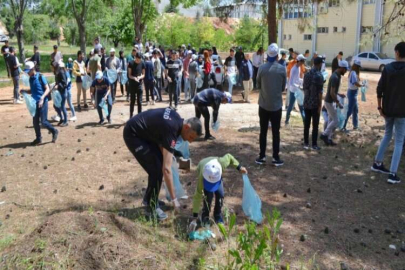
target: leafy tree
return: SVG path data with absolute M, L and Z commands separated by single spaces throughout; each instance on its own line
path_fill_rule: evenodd
M 36 44 L 49 38 L 50 31 L 48 31 L 50 24 L 50 19 L 48 15 L 40 14 L 35 14 L 27 13 L 24 20 L 23 24 L 24 32 L 25 30 L 24 37 L 24 41 L 30 43 Z
M 104 26 L 104 30 L 106 30 L 106 36 L 114 43 L 114 47 L 118 47 L 119 43 L 125 44 L 129 44 L 133 41 L 134 32 L 131 9 L 129 3 L 126 1 L 122 1 L 119 6 L 117 6 L 115 11 L 110 18 L 105 20 Z
M 237 44 L 243 47 L 244 49 L 249 50 L 254 50 L 261 41 L 260 36 L 260 23 L 256 20 L 252 19 L 248 17 L 244 17 L 241 22 L 239 27 L 236 31 L 235 33 L 235 37 Z
M 214 40 L 215 32 L 215 30 L 211 22 L 208 18 L 202 18 L 201 20 L 195 23 L 195 28 L 193 33 L 196 46 L 201 47 L 208 47 L 213 44 Z

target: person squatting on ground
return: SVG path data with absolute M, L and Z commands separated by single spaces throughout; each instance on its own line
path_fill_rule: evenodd
M 246 53 L 245 57 L 242 61 L 240 69 L 240 76 L 242 77 L 242 81 L 244 90 L 242 94 L 244 101 L 250 103 L 249 96 L 250 93 L 253 89 L 253 85 L 254 67 L 252 62 L 250 59 L 250 54 Z
M 112 104 L 113 104 L 110 92 L 110 85 L 109 80 L 105 77 L 103 75 L 102 71 L 97 71 L 95 78 L 95 79 L 92 84 L 91 87 L 95 93 L 95 97 L 97 109 L 99 116 L 100 122 L 99 120 L 99 125 L 105 124 L 104 123 L 105 119 L 104 119 L 102 107 L 101 108 L 100 104 L 102 100 L 106 103 L 107 103 L 108 110 L 108 114 L 106 117 L 108 121 L 109 125 L 110 124 L 112 123 L 111 116 L 112 108 Z
M 347 115 L 344 124 L 342 131 L 348 132 L 347 131 L 346 127 L 350 116 L 352 116 L 353 124 L 353 129 L 356 130 L 359 128 L 358 125 L 358 103 L 357 99 L 358 93 L 358 88 L 363 86 L 360 82 L 360 74 L 361 62 L 358 60 L 354 60 L 354 64 L 352 65 L 348 80 L 349 85 L 347 93 L 348 103 L 348 108 Z
M 385 133 L 383 139 L 381 140 L 372 170 L 383 173 L 389 174 L 388 183 L 395 184 L 402 182 L 398 176 L 397 172 L 403 150 L 405 133 L 405 59 L 405 42 L 400 42 L 395 47 L 395 57 L 396 61 L 386 65 L 381 75 L 377 88 L 377 93 L 378 111 L 385 121 Z M 390 170 L 385 168 L 383 162 L 385 152 L 391 140 L 395 128 L 394 150 L 391 162 Z
M 339 67 L 331 76 L 329 80 L 327 91 L 324 101 L 324 105 L 327 111 L 328 117 L 328 124 L 326 130 L 322 133 L 320 137 L 324 142 L 328 146 L 333 146 L 337 145 L 332 140 L 335 129 L 338 127 L 338 120 L 337 109 L 333 103 L 335 103 L 337 107 L 343 109 L 343 105 L 338 101 L 338 96 L 345 98 L 345 94 L 339 94 L 339 90 L 341 81 L 341 77 L 345 75 L 349 67 L 347 61 L 343 60 L 339 62 Z
M 195 107 L 195 113 L 197 118 L 200 119 L 202 114 L 204 118 L 205 134 L 204 140 L 216 140 L 210 133 L 210 115 L 208 107 L 213 107 L 213 123 L 216 123 L 218 120 L 218 116 L 219 110 L 221 103 L 232 103 L 232 96 L 227 92 L 222 92 L 218 90 L 213 88 L 209 88 L 202 91 L 197 94 L 194 98 L 193 103 Z
M 35 71 L 35 64 L 29 60 L 25 65 L 24 72 L 29 75 L 30 91 L 22 90 L 29 94 L 32 94 L 32 98 L 36 101 L 36 110 L 35 114 L 33 118 L 33 124 L 36 136 L 36 139 L 30 145 L 37 145 L 43 142 L 42 141 L 40 122 L 52 135 L 52 142 L 55 143 L 58 137 L 58 130 L 53 127 L 47 120 L 48 112 L 48 97 L 50 93 L 50 89 L 47 82 L 46 78 L 41 74 Z
M 176 51 L 172 51 L 171 55 L 171 59 L 167 61 L 165 71 L 165 75 L 168 81 L 168 87 L 169 97 L 170 107 L 172 107 L 172 104 L 174 100 L 175 109 L 177 109 L 179 97 L 178 96 L 178 86 L 181 82 L 182 65 L 182 61 L 178 59 L 176 59 Z
M 305 74 L 303 84 L 304 96 L 304 108 L 305 112 L 304 131 L 304 148 L 309 150 L 309 131 L 311 124 L 312 119 L 312 150 L 320 150 L 317 143 L 318 135 L 318 131 L 320 116 L 322 105 L 322 99 L 324 80 L 322 75 L 321 70 L 323 59 L 319 57 L 314 59 L 314 66 L 310 71 Z
M 209 218 L 212 202 L 215 196 L 214 219 L 215 223 L 224 223 L 222 213 L 222 209 L 224 198 L 223 176 L 222 178 L 223 171 L 230 166 L 237 169 L 240 173 L 244 174 L 248 173 L 246 168 L 241 166 L 241 164 L 231 154 L 227 154 L 222 157 L 208 157 L 200 161 L 197 168 L 197 184 L 195 193 L 193 197 L 193 219 L 192 224 L 195 224 L 194 228 L 196 227 L 198 215 L 201 208 L 201 203 L 203 200 L 203 210 L 201 216 L 202 225 L 210 224 Z
M 268 54 L 267 63 L 263 64 L 259 69 L 257 79 L 257 85 L 259 89 L 259 107 L 260 129 L 260 150 L 259 157 L 254 161 L 258 164 L 262 164 L 266 163 L 266 157 L 267 135 L 270 120 L 273 139 L 273 157 L 272 164 L 275 166 L 281 166 L 285 163 L 280 158 L 279 154 L 280 148 L 280 129 L 282 114 L 282 93 L 286 85 L 286 68 L 277 62 L 279 50 L 278 45 L 274 43 L 269 45 L 267 53 Z
M 293 108 L 295 105 L 296 99 L 298 103 L 298 105 L 301 115 L 303 123 L 305 119 L 304 107 L 303 109 L 303 104 L 299 104 L 300 101 L 296 98 L 296 95 L 300 94 L 301 89 L 300 88 L 302 84 L 302 79 L 303 75 L 302 71 L 302 67 L 305 63 L 306 58 L 301 54 L 297 56 L 297 61 L 295 65 L 291 68 L 290 77 L 288 83 L 288 87 L 290 95 L 289 96 L 289 103 L 286 116 L 285 125 L 288 125 L 289 123 L 291 112 Z
M 137 100 L 138 114 L 142 112 L 142 104 L 143 80 L 145 76 L 145 67 L 146 69 L 145 63 L 142 59 L 142 54 L 138 52 L 135 55 L 135 59 L 129 62 L 128 65 L 129 92 L 130 96 L 130 118 L 132 118 L 134 110 L 135 102 Z
M 143 200 L 143 205 L 148 206 L 150 212 L 154 213 L 160 221 L 167 218 L 167 215 L 160 209 L 158 200 L 163 178 L 164 180 L 176 209 L 181 205 L 176 197 L 173 182 L 173 177 L 171 168 L 173 159 L 173 154 L 177 139 L 181 136 L 183 140 L 192 142 L 201 135 L 202 131 L 200 119 L 192 118 L 185 120 L 172 108 L 163 108 L 161 109 L 152 109 L 139 114 L 132 118 L 126 123 L 123 134 L 124 140 L 128 148 L 148 175 L 148 185 Z
M 78 51 L 77 56 L 77 60 L 74 61 L 73 66 L 73 73 L 76 78 L 77 94 L 77 109 L 80 113 L 81 109 L 81 96 L 83 93 L 83 100 L 84 108 L 86 109 L 88 108 L 86 96 L 86 91 L 88 91 L 83 88 L 83 77 L 87 75 L 86 74 L 85 62 L 83 59 L 83 55 L 82 51 Z

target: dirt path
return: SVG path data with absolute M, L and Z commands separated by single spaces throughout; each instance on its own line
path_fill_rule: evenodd
M 34 138 L 32 119 L 24 105 L 11 105 L 12 88 L 2 88 L 0 92 L 0 186 L 6 186 L 6 191 L 0 193 L 0 251 L 3 257 L 0 265 L 5 266 L 7 261 L 21 269 L 45 261 L 52 267 L 67 265 L 74 269 L 190 269 L 199 256 L 205 256 L 207 263 L 221 260 L 226 251 L 224 244 L 219 244 L 217 252 L 202 250 L 200 246 L 183 240 L 184 227 L 191 212 L 191 199 L 187 200 L 181 215 L 156 228 L 147 227 L 137 214 L 129 219 L 121 217 L 125 210 L 138 212 L 147 176 L 126 148 L 122 138 L 123 126 L 128 117 L 129 105 L 121 96 L 113 108 L 113 125 L 97 126 L 98 116 L 95 109 L 78 113 L 78 121 L 60 129 L 60 138 L 56 144 L 50 144 L 51 136 L 43 131 L 44 145 L 35 148 L 28 145 Z M 231 153 L 248 168 L 250 179 L 262 199 L 264 213 L 276 207 L 282 212 L 284 221 L 281 234 L 281 243 L 284 250 L 282 262 L 291 262 L 294 268 L 315 256 L 319 269 L 340 269 L 341 261 L 352 269 L 405 269 L 405 253 L 391 250 L 388 245 L 395 245 L 398 251 L 405 238 L 405 207 L 402 201 L 405 194 L 404 185 L 390 186 L 385 181 L 385 176 L 371 173 L 369 169 L 384 129 L 383 121 L 376 113 L 375 87 L 379 76 L 375 73 L 365 73 L 362 77 L 371 80 L 366 103 L 360 102 L 360 131 L 337 135 L 338 147 L 332 148 L 322 147 L 320 153 L 302 149 L 303 128 L 297 113 L 293 115 L 290 128 L 283 125 L 281 155 L 285 162 L 284 167 L 257 166 L 254 162 L 259 150 L 257 91 L 253 95 L 254 102 L 248 104 L 240 103 L 240 94 L 236 90 L 234 105 L 221 105 L 220 114 L 221 126 L 214 142 L 199 141 L 191 144 L 191 154 L 194 166 L 203 158 Z M 242 178 L 236 171 L 226 170 L 225 175 L 225 207 L 238 214 L 238 223 L 242 226 L 245 219 L 241 208 Z M 181 180 L 190 196 L 195 191 L 195 167 L 189 172 L 182 172 Z M 195 115 L 192 104 L 180 105 L 179 112 L 185 118 Z M 165 103 L 143 108 L 148 109 L 167 106 Z M 271 155 L 271 135 L 269 135 L 268 154 Z M 305 242 L 299 241 L 302 234 L 308 235 Z M 391 149 L 387 154 L 387 164 L 392 153 Z M 402 161 L 399 174 L 404 175 Z M 54 115 L 54 110 L 50 109 L 49 115 Z M 345 77 L 343 85 L 348 85 Z M 327 226 L 329 233 L 324 233 Z

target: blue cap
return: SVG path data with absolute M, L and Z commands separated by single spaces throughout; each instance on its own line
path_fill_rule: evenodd
M 208 191 L 209 192 L 214 192 L 218 190 L 222 183 L 222 177 L 221 180 L 215 183 L 212 183 L 208 181 L 204 178 L 203 182 L 204 190 Z

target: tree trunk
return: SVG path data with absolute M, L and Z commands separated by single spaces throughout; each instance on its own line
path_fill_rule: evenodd
M 268 32 L 268 38 L 269 44 L 273 43 L 277 43 L 277 17 L 276 13 L 277 5 L 277 0 L 268 0 L 268 10 L 267 14 Z
M 20 62 L 23 63 L 25 62 L 25 54 L 23 36 L 23 30 L 22 21 L 21 19 L 17 19 L 15 23 L 16 27 L 17 40 L 18 44 L 19 54 L 21 62 L 20 60 Z
M 80 45 L 80 50 L 82 51 L 83 55 L 86 55 L 86 28 L 85 24 L 81 23 L 78 22 L 79 37 Z

